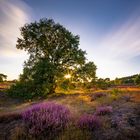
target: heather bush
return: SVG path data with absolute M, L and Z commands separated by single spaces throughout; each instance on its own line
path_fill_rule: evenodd
M 112 113 L 112 107 L 110 106 L 101 106 L 103 107 L 98 107 L 96 110 L 95 114 L 98 115 L 104 115 Z
M 101 126 L 101 123 L 98 117 L 97 116 L 85 114 L 86 115 L 82 115 L 79 119 L 77 123 L 78 128 L 82 129 L 83 130 L 93 131 L 97 129 Z
M 91 96 L 91 101 L 96 100 L 98 98 L 105 97 L 106 95 L 107 94 L 102 92 L 99 92 L 95 93 L 95 94 Z
M 58 133 L 64 129 L 67 125 L 70 119 L 70 113 L 69 109 L 61 105 L 60 105 L 50 102 L 46 103 L 43 103 L 35 105 L 30 108 L 24 112 L 22 114 L 22 118 L 27 127 L 29 134 L 35 137 L 40 135 L 41 136 L 50 137 L 48 136 L 54 135 L 52 136 L 58 135 Z

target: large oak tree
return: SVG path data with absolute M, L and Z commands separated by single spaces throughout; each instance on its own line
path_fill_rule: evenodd
M 85 56 L 86 52 L 82 50 L 78 47 L 79 43 L 79 36 L 73 34 L 61 25 L 59 23 L 55 23 L 52 19 L 48 19 L 44 18 L 46 19 L 42 19 L 38 22 L 34 22 L 26 25 L 20 29 L 21 33 L 21 37 L 19 38 L 18 38 L 16 47 L 19 49 L 24 50 L 29 53 L 29 58 L 24 64 L 23 74 L 20 75 L 20 80 L 18 83 L 22 89 L 23 84 L 24 86 L 24 92 L 28 92 L 33 95 L 31 96 L 36 96 L 45 95 L 49 93 L 53 93 L 55 90 L 57 81 L 62 78 L 64 77 L 64 75 L 69 68 L 73 68 L 74 69 L 82 67 L 85 65 L 85 60 L 86 60 Z

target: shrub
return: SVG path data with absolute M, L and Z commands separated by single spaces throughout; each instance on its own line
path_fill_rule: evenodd
M 99 78 L 98 80 L 97 78 L 96 84 L 97 88 L 104 90 L 106 90 L 109 86 L 110 88 L 110 82 L 108 81 L 109 79 L 108 80 L 106 79 Z
M 104 115 L 112 113 L 112 107 L 110 106 L 101 106 L 103 107 L 98 107 L 96 110 L 95 114 L 98 115 Z
M 84 114 L 86 115 L 82 115 L 79 119 L 77 124 L 78 128 L 83 129 L 81 130 L 86 130 L 93 131 L 99 128 L 101 124 L 99 118 L 96 116 L 90 115 Z
M 107 94 L 102 92 L 98 92 L 96 93 L 91 97 L 91 101 L 96 100 L 98 98 L 105 97 L 106 95 Z
M 50 102 L 46 103 L 42 103 L 35 105 L 28 109 L 24 112 L 22 114 L 22 118 L 24 122 L 27 126 L 28 132 L 33 136 L 37 136 L 41 134 L 43 136 L 48 136 L 57 134 L 66 127 L 68 123 L 70 118 L 70 114 L 69 109 L 61 105 L 60 105 Z
M 20 82 L 17 82 L 11 86 L 9 90 L 8 88 L 8 94 L 10 97 L 26 99 L 31 99 L 36 96 L 38 96 L 33 93 L 33 89 L 35 89 L 35 86 L 34 88 L 32 82 L 28 82 L 24 83 Z

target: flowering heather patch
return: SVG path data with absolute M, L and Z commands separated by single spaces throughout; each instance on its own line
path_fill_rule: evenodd
M 104 115 L 112 113 L 112 107 L 110 106 L 101 106 L 103 107 L 98 107 L 96 110 L 95 114 L 98 115 Z
M 96 116 L 85 114 L 86 115 L 82 115 L 79 119 L 77 124 L 78 128 L 83 129 L 81 130 L 85 130 L 94 131 L 96 129 L 98 129 L 101 125 L 99 118 Z
M 107 94 L 102 92 L 98 92 L 96 93 L 91 97 L 91 101 L 96 100 L 98 98 L 105 97 L 106 95 Z
M 25 124 L 27 124 L 27 128 L 30 134 L 34 136 L 38 136 L 39 134 L 47 136 L 53 135 L 57 134 L 66 127 L 69 121 L 70 117 L 70 113 L 69 109 L 61 105 L 60 105 L 50 102 L 46 103 L 41 103 L 33 106 L 24 112 L 22 114 L 22 118 Z

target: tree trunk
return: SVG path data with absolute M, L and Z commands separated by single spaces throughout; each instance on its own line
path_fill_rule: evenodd
M 56 93 L 55 92 L 56 87 L 56 83 L 53 75 L 51 78 L 50 76 L 50 83 L 52 83 L 51 89 L 50 90 L 50 94 Z

